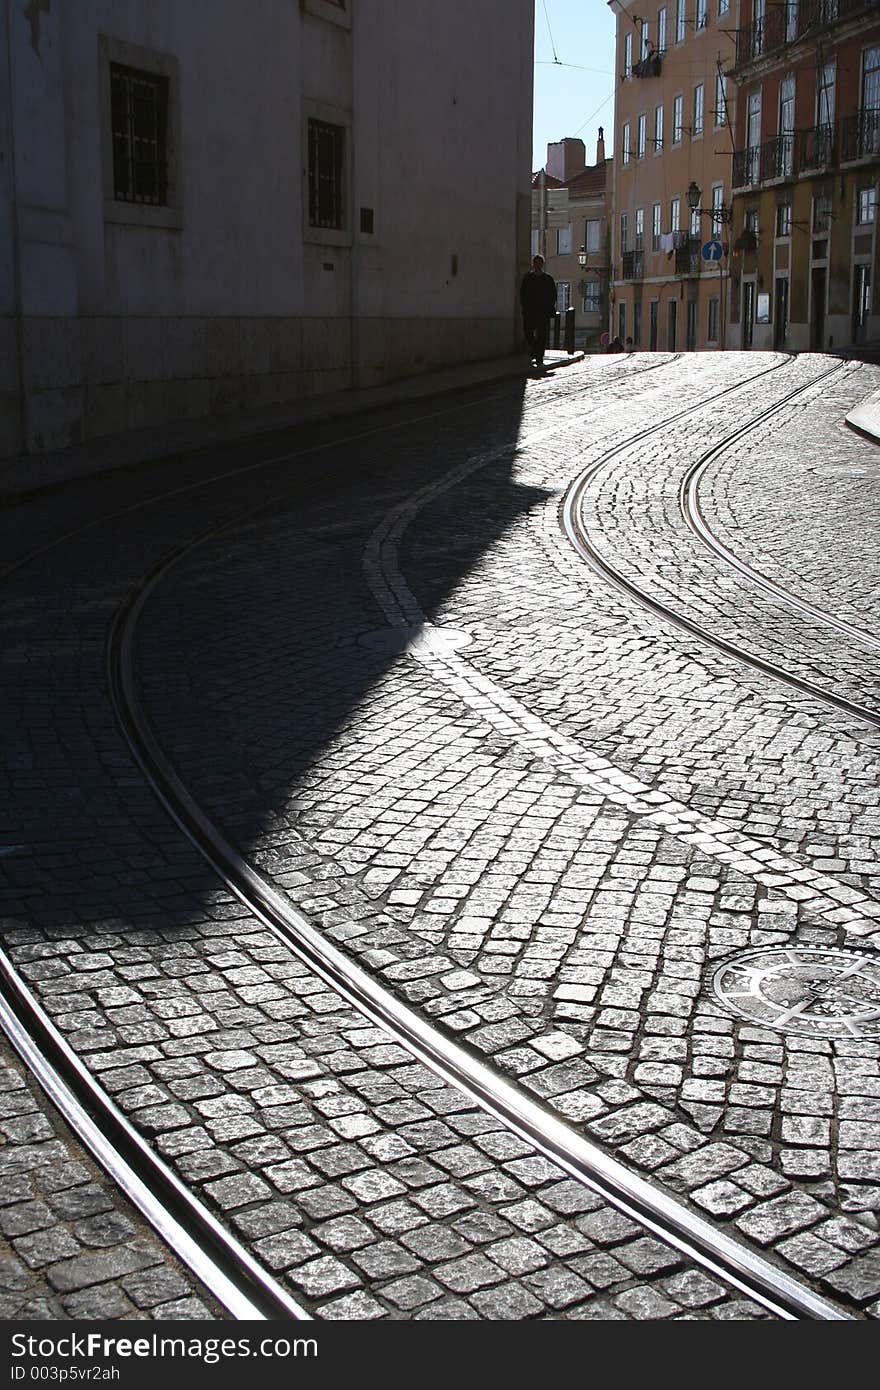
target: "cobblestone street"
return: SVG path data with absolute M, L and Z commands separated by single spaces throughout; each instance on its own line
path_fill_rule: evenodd
M 773 1311 L 577 1176 L 564 1149 L 534 1143 L 454 1072 L 431 1066 L 309 955 L 309 931 L 464 1060 L 581 1142 L 849 1318 L 880 1317 L 880 558 L 880 449 L 843 420 L 880 386 L 880 368 L 816 354 L 724 353 L 590 357 L 535 380 L 508 379 L 7 498 L 3 521 L 4 794 L 0 830 L 0 960 L 146 1147 L 310 1319 L 764 1319 Z M 237 1316 L 99 1168 L 8 1044 L 0 1061 L 0 1301 L 5 1319 L 205 1319 Z M 245 877 L 307 932 L 299 950 L 223 871 L 233 851 Z M 156 787 L 135 742 L 141 723 L 155 745 Z

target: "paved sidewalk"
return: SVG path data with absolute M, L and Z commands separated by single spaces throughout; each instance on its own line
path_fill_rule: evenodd
M 230 412 L 100 438 L 64 450 L 0 460 L 0 497 L 14 496 L 73 479 L 202 450 L 218 444 L 243 443 L 292 430 L 296 426 L 340 419 L 397 403 L 426 399 L 486 382 L 525 378 L 529 372 L 528 358 L 522 353 L 419 374 L 377 387 L 335 392 L 264 409 Z M 545 355 L 549 371 L 585 359 L 581 349 L 571 354 L 550 348 Z
M 880 443 L 880 390 L 862 402 L 846 416 L 847 423 L 853 428 Z

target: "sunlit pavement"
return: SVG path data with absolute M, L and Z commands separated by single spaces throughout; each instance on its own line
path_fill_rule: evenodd
M 393 993 L 634 1170 L 850 1309 L 880 1313 L 877 1211 L 880 1206 L 880 1025 L 877 725 L 822 696 L 877 711 L 878 446 L 843 422 L 878 386 L 878 368 L 814 356 L 638 354 L 573 362 L 560 371 L 308 428 L 296 437 L 66 485 L 8 506 L 9 560 L 42 551 L 5 579 L 7 799 L 3 836 L 3 948 L 67 1040 L 151 1144 L 318 1318 L 755 1317 L 762 1313 L 682 1264 L 419 1066 L 273 940 L 206 865 L 143 782 L 107 702 L 103 651 L 117 607 L 163 561 L 137 620 L 135 670 L 144 711 L 180 778 L 209 821 L 317 928 Z M 21 1156 L 0 1172 L 0 1225 L 7 1243 L 5 1317 L 210 1317 L 220 1310 L 173 1260 L 165 1268 L 133 1210 L 108 1208 L 96 1174 L 84 1176 L 95 1210 L 81 1211 L 46 1166 L 70 1162 L 48 1130 L 26 1134 L 9 1103 L 0 1127 Z M 576 482 L 580 534 L 630 589 L 609 583 L 561 527 Z M 699 464 L 698 511 L 727 560 L 685 522 L 681 489 Z M 23 1092 L 10 1069 L 6 1101 Z

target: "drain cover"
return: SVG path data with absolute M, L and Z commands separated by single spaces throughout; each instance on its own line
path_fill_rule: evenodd
M 794 947 L 755 949 L 740 954 L 717 969 L 711 982 L 714 993 L 728 1009 L 758 1025 L 784 1032 L 836 1038 L 880 1037 L 880 958 L 845 950 Z

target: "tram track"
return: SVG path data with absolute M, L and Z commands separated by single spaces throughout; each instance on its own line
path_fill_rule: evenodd
M 740 663 L 874 727 L 880 727 L 880 712 L 788 671 L 783 665 L 762 657 L 737 642 L 730 641 L 651 595 L 644 587 L 628 579 L 588 534 L 580 514 L 583 494 L 603 468 L 635 443 L 646 439 L 704 407 L 698 402 L 657 422 L 649 428 L 610 449 L 583 471 L 567 489 L 560 512 L 562 529 L 579 556 L 607 583 L 659 618 Z M 716 541 L 701 518 L 697 498 L 700 479 L 709 463 L 729 444 L 770 419 L 800 395 L 843 369 L 838 363 L 765 408 L 714 445 L 686 475 L 679 490 L 679 504 L 687 525 L 714 553 L 739 574 L 781 602 L 863 642 L 867 637 L 850 625 L 813 607 L 753 570 Z
M 309 921 L 242 857 L 200 808 L 165 755 L 139 699 L 133 654 L 138 618 L 152 591 L 186 553 L 242 518 L 209 529 L 171 552 L 139 583 L 118 611 L 107 644 L 107 676 L 116 717 L 137 763 L 168 814 L 230 890 L 272 934 L 364 1016 L 396 1038 L 415 1057 L 571 1175 L 730 1286 L 753 1297 L 775 1317 L 841 1320 L 851 1316 L 756 1252 L 731 1238 L 597 1148 L 464 1046 L 459 1045 L 400 1001 L 323 937 Z M 83 1138 L 149 1219 L 236 1317 L 310 1317 L 179 1183 L 96 1084 L 45 1016 L 4 955 L 0 955 L 0 988 L 4 1000 L 0 1018 L 18 1050 Z M 148 1189 L 165 1195 L 151 1208 Z M 272 458 L 251 467 L 268 467 L 283 460 Z M 102 1134 L 118 1157 L 99 1142 Z M 113 1170 L 120 1154 L 126 1167 Z

